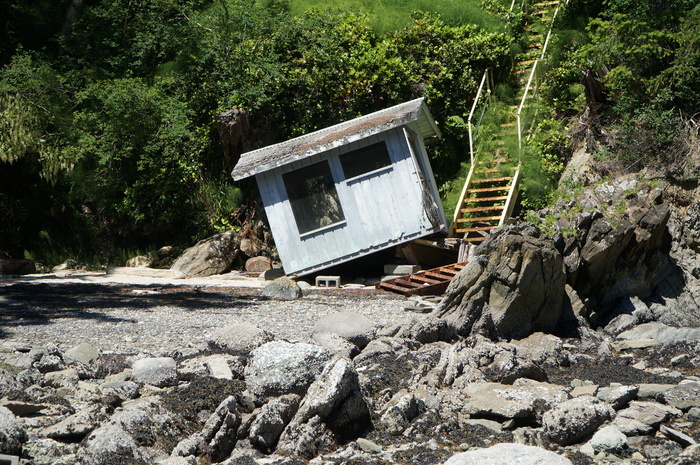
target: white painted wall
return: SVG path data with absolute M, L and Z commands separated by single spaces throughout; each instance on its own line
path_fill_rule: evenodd
M 278 251 L 286 272 L 303 274 L 368 254 L 374 251 L 430 234 L 446 227 L 443 212 L 440 216 L 442 225 L 432 225 L 424 208 L 425 187 L 420 177 L 416 157 L 426 156 L 420 140 L 418 144 L 422 153 L 412 154 L 403 128 L 396 128 L 349 145 L 334 149 L 268 172 L 257 174 L 256 178 Z M 328 160 L 345 217 L 345 222 L 300 237 L 282 179 L 282 174 L 324 160 Z M 386 141 L 392 165 L 351 179 L 345 179 L 338 155 L 382 141 Z M 427 178 L 434 184 L 428 186 L 431 193 L 438 194 L 430 172 Z M 437 206 L 441 202 L 436 198 Z

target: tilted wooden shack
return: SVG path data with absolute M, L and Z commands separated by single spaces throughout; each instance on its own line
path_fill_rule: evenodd
M 440 133 L 423 99 L 417 99 L 281 143 L 243 154 L 231 173 L 235 181 L 255 175 L 273 235 L 286 273 L 304 275 L 447 229 L 447 223 L 425 147 L 425 142 L 440 137 Z

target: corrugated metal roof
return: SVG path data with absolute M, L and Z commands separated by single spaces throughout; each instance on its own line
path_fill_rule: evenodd
M 285 165 L 334 148 L 401 126 L 416 122 L 415 129 L 420 132 L 421 136 L 425 139 L 441 135 L 422 98 L 420 98 L 373 113 L 323 129 L 277 144 L 242 154 L 232 173 L 234 180 L 238 180 Z

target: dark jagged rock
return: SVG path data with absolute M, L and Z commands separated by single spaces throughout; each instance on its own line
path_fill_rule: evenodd
M 504 227 L 483 243 L 477 250 L 477 258 L 471 261 L 451 282 L 442 301 L 434 314 L 445 319 L 458 335 L 465 336 L 479 334 L 494 338 L 523 338 L 536 331 L 552 332 L 560 319 L 566 279 L 562 256 L 551 239 L 538 236 L 538 231 L 529 224 L 514 227 Z

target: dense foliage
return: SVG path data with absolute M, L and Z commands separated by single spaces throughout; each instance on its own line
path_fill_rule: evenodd
M 250 150 L 423 95 L 446 137 L 431 150 L 436 177 L 444 193 L 459 184 L 454 175 L 466 166 L 468 143 L 464 125 L 454 124 L 468 113 L 484 68 L 495 69 L 496 96 L 513 94 L 508 72 L 524 45 L 521 39 L 527 14 L 507 11 L 510 2 L 491 0 L 465 2 L 385 0 L 371 4 L 353 0 L 336 3 L 341 9 L 331 9 L 314 0 L 90 0 L 39 0 L 32 2 L 9 0 L 0 5 L 0 256 L 30 256 L 50 265 L 69 257 L 100 264 L 122 259 L 122 252 L 175 243 L 185 244 L 236 224 L 235 211 L 243 197 L 255 195 L 252 181 L 235 186 L 226 171 L 214 118 L 220 111 L 238 106 L 248 113 L 251 128 L 246 147 Z M 614 135 L 600 142 L 599 151 L 630 170 L 687 156 L 683 138 L 700 109 L 700 8 L 695 0 L 605 0 L 570 0 L 555 30 L 548 67 L 542 69 L 539 106 L 540 128 L 525 151 L 530 177 L 525 205 L 539 206 L 556 182 L 568 154 L 567 126 L 575 119 Z
M 600 156 L 616 162 L 622 171 L 638 171 L 646 166 L 673 164 L 688 157 L 687 126 L 700 111 L 700 5 L 694 0 L 672 0 L 664 3 L 651 0 L 607 0 L 602 2 L 582 0 L 572 3 L 559 27 L 558 43 L 548 76 L 545 101 L 552 102 L 552 108 L 560 117 L 575 115 L 584 110 L 580 103 L 581 90 L 585 90 L 587 113 L 585 123 L 610 136 L 599 141 Z M 683 176 L 698 176 L 686 171 Z
M 288 2 L 149 0 L 101 0 L 82 4 L 73 1 L 5 2 L 0 13 L 6 26 L 0 52 L 0 111 L 2 115 L 0 139 L 0 220 L 0 255 L 29 255 L 43 262 L 55 262 L 66 256 L 103 263 L 120 258 L 120 251 L 178 242 L 184 244 L 235 224 L 234 213 L 242 195 L 225 170 L 215 124 L 218 112 L 236 106 L 247 110 L 251 126 L 249 150 L 424 95 L 438 120 L 467 112 L 483 69 L 508 60 L 509 40 L 499 19 L 490 18 L 490 31 L 473 24 L 453 21 L 448 25 L 435 14 L 404 12 L 406 27 L 377 33 L 365 15 L 325 9 L 292 14 Z M 464 156 L 461 133 L 448 133 L 436 151 L 438 176 L 451 176 L 454 162 Z M 488 16 L 472 4 L 482 19 Z

